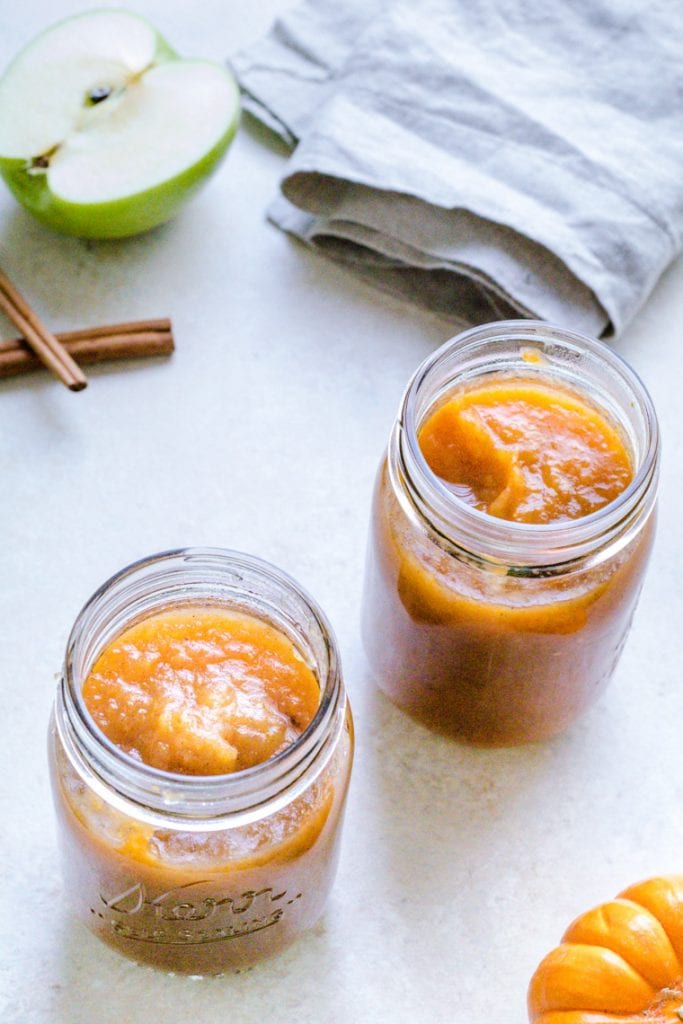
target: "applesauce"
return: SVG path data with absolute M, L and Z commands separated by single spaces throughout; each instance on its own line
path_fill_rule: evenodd
M 654 534 L 654 509 L 658 469 L 658 430 L 651 402 L 641 382 L 623 361 L 603 344 L 540 322 L 513 321 L 476 328 L 447 343 L 419 368 L 407 390 L 375 488 L 363 604 L 363 638 L 378 684 L 397 704 L 434 729 L 476 744 L 507 745 L 545 738 L 569 726 L 601 693 L 618 663 L 640 590 Z
M 50 735 L 51 768 L 66 889 L 78 916 L 100 938 L 132 959 L 172 971 L 209 975 L 247 967 L 285 947 L 320 918 L 334 877 L 353 750 L 353 731 L 334 640 L 321 611 L 288 576 L 250 556 L 212 549 L 191 549 L 152 557 L 130 567 L 104 585 L 82 609 L 70 637 Z
M 84 703 L 95 723 L 114 745 L 133 758 L 167 772 L 188 775 L 221 775 L 251 768 L 286 750 L 311 723 L 320 701 L 320 689 L 314 672 L 287 637 L 262 619 L 214 605 L 200 606 L 184 605 L 149 616 L 129 627 L 102 651 L 88 674 L 82 690 Z

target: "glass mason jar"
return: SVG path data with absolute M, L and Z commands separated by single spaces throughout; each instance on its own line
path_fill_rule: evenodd
M 363 604 L 363 640 L 379 685 L 393 701 L 432 728 L 467 741 L 488 745 L 511 745 L 547 737 L 567 727 L 600 696 L 619 659 L 638 598 L 653 539 L 659 456 L 657 419 L 645 387 L 628 365 L 603 343 L 543 322 L 514 320 L 476 327 L 447 342 L 419 367 L 405 393 L 375 489 Z M 539 525 L 503 520 L 465 504 L 429 467 L 418 445 L 417 434 L 426 417 L 458 387 L 522 379 L 576 392 L 619 429 L 633 462 L 633 481 L 613 502 L 583 518 Z
M 83 607 L 70 634 L 50 732 L 50 762 L 66 888 L 78 915 L 95 934 L 132 959 L 169 970 L 198 974 L 214 974 L 247 966 L 282 949 L 320 917 L 335 874 L 343 812 L 352 763 L 353 730 L 334 639 L 323 613 L 292 579 L 265 562 L 244 554 L 216 549 L 187 549 L 156 555 L 131 565 L 104 584 Z M 230 775 L 182 776 L 153 768 L 122 752 L 100 731 L 86 709 L 80 690 L 98 654 L 132 623 L 181 604 L 225 606 L 263 619 L 286 635 L 315 673 L 322 693 L 316 716 L 297 740 L 268 761 Z

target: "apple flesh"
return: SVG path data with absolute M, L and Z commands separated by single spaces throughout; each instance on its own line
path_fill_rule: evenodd
M 239 119 L 239 91 L 231 74 L 217 63 L 179 58 L 149 23 L 136 15 L 120 10 L 101 10 L 75 16 L 50 27 L 23 50 L 0 79 L 0 173 L 19 202 L 44 223 L 60 231 L 87 238 L 119 238 L 147 230 L 171 218 L 216 168 L 235 134 Z

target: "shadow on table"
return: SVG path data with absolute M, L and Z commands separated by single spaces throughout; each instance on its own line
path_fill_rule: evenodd
M 353 1012 L 346 1016 L 338 990 L 320 985 L 320 978 L 333 972 L 339 965 L 327 928 L 327 916 L 279 956 L 253 967 L 214 977 L 199 977 L 176 975 L 134 963 L 110 949 L 68 914 L 62 922 L 62 933 L 59 938 L 60 962 L 54 966 L 59 982 L 52 986 L 50 1024 L 147 1024 L 151 1021 L 171 1021 L 208 1022 L 237 1019 L 240 1024 L 261 1024 L 265 1021 L 295 1021 L 300 1019 L 302 1007 L 315 1007 L 317 1018 L 328 1021 L 354 1019 Z
M 495 928 L 499 913 L 533 900 L 536 887 L 544 885 L 545 861 L 549 835 L 562 819 L 563 786 L 567 779 L 580 777 L 591 731 L 574 730 L 551 741 L 502 750 L 472 747 L 433 733 L 389 703 L 368 673 L 364 681 L 362 712 L 357 716 L 358 747 L 362 752 L 351 809 L 351 828 L 359 829 L 366 847 L 361 859 L 368 865 L 375 865 L 374 878 L 367 883 L 415 938 L 428 933 L 430 919 L 463 935 Z
M 266 146 L 273 152 L 279 155 L 288 156 L 291 154 L 293 146 L 287 144 L 283 138 L 275 131 L 266 125 L 247 110 L 243 110 L 241 124 L 242 130 L 261 144 Z

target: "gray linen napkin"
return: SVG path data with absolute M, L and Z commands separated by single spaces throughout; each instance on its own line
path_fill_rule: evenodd
M 619 331 L 638 310 L 666 265 L 681 250 L 683 222 L 683 5 L 677 0 L 556 0 L 547 6 L 524 0 L 307 0 L 277 21 L 267 37 L 232 60 L 249 109 L 295 147 L 269 216 L 277 225 L 352 267 L 377 284 L 465 324 L 511 316 L 536 316 L 595 334 Z

